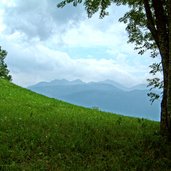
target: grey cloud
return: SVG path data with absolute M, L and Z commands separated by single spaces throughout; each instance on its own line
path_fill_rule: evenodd
M 130 72 L 130 68 L 125 67 L 123 70 L 120 64 L 116 65 L 114 61 L 103 59 L 99 60 L 95 59 L 73 59 L 66 53 L 55 50 L 50 49 L 40 42 L 33 44 L 21 44 L 16 41 L 7 41 L 2 37 L 0 35 L 0 39 L 5 41 L 1 42 L 2 47 L 8 51 L 7 60 L 7 64 L 9 68 L 11 74 L 15 83 L 22 86 L 27 86 L 35 83 L 41 81 L 49 81 L 55 79 L 63 79 L 63 78 L 71 80 L 76 79 L 81 79 L 84 81 L 98 81 L 106 79 L 111 79 L 128 85 L 132 82 L 136 83 L 141 78 L 136 78 L 135 71 L 132 73 Z M 139 71 L 139 64 L 138 69 Z
M 34 53 L 30 50 L 26 53 L 20 49 L 16 49 L 15 51 L 15 47 L 8 47 L 8 55 L 6 61 L 11 72 L 17 72 L 32 73 L 34 75 L 33 73 L 38 71 L 40 72 L 44 72 L 49 71 L 53 69 L 53 63 L 50 62 L 50 60 L 48 64 L 41 62 L 41 57 L 40 60 L 36 59 L 35 52 Z M 11 52 L 13 53 L 10 53 Z
M 7 31 L 11 33 L 17 31 L 25 33 L 28 37 L 29 38 L 37 37 L 41 39 L 39 40 L 44 40 L 48 38 L 53 35 L 54 32 L 61 32 L 65 31 L 66 26 L 70 20 L 74 20 L 75 22 L 81 20 L 83 12 L 84 11 L 81 7 L 76 9 L 76 8 L 70 6 L 66 6 L 66 7 L 62 9 L 58 9 L 56 5 L 59 1 L 60 0 L 53 1 L 55 0 L 43 0 L 39 1 L 31 0 L 25 1 L 21 0 L 17 0 L 16 2 L 16 6 L 10 7 L 5 8 L 4 22 L 7 26 Z

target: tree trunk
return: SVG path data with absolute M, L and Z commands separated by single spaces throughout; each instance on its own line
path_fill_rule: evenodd
M 160 127 L 161 129 L 161 133 L 165 135 L 171 140 L 171 0 L 168 0 L 167 8 L 168 12 L 168 24 L 167 22 L 168 28 L 168 35 L 167 33 L 168 39 L 168 52 L 163 54 L 165 55 L 163 56 L 162 57 L 163 72 L 164 82 L 163 97 L 161 107 L 161 123 Z M 162 44 L 162 48 L 159 49 L 163 52 L 164 52 L 164 47 Z M 167 41 L 166 44 L 167 46 Z
M 169 110 L 171 111 L 169 107 L 169 103 L 171 100 L 171 95 L 168 94 L 171 93 L 171 82 L 169 82 L 171 79 L 171 75 L 169 69 L 169 43 L 167 40 L 165 44 L 160 40 L 160 48 L 159 48 L 162 60 L 163 74 L 164 87 L 163 88 L 163 96 L 161 106 L 161 115 L 160 128 L 161 134 L 166 136 L 171 137 L 171 126 L 170 122 L 171 116 L 170 118 Z
M 168 90 L 167 94 L 168 92 L 167 100 L 167 104 L 168 120 L 168 135 L 171 141 L 171 0 L 168 0 L 167 8 L 168 10 L 168 24 L 169 40 L 169 55 L 168 59 L 169 57 L 168 65 L 169 63 L 168 70 Z
M 146 13 L 147 19 L 147 26 L 152 34 L 153 37 L 158 47 L 161 56 L 161 60 L 163 69 L 163 79 L 164 83 L 163 92 L 163 97 L 161 105 L 161 119 L 160 126 L 161 134 L 167 135 L 168 137 L 169 133 L 171 136 L 171 59 L 169 59 L 169 52 L 171 56 L 171 54 L 169 51 L 169 47 L 171 52 L 171 48 L 170 44 L 169 39 L 171 40 L 168 35 L 168 19 L 171 23 L 171 19 L 167 18 L 167 12 L 165 12 L 164 1 L 162 0 L 158 0 L 156 3 L 156 0 L 152 0 L 152 2 L 151 6 L 149 0 L 144 0 L 144 5 Z M 171 3 L 170 5 L 171 0 L 168 0 L 167 8 L 168 14 L 171 9 Z M 152 9 L 154 10 L 152 13 Z
M 168 68 L 167 61 L 163 60 L 164 58 L 163 56 L 162 58 L 163 74 L 164 87 L 163 88 L 163 95 L 161 105 L 161 114 L 160 129 L 162 135 L 164 135 L 168 134 L 169 125 L 168 124 L 168 117 L 167 104 L 168 88 Z

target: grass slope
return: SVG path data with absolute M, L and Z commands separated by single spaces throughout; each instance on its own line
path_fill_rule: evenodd
M 53 99 L 48 98 L 17 86 L 4 80 L 0 80 L 0 170 L 24 170 L 29 171 L 33 170 L 76 171 L 88 170 L 89 171 L 114 171 L 135 170 L 139 171 L 144 170 L 162 170 L 162 171 L 171 169 L 171 149 L 168 143 L 158 135 L 159 127 L 159 123 L 141 119 L 132 118 L 101 112 L 96 110 L 79 107 Z

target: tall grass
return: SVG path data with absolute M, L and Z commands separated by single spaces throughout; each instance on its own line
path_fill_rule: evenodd
M 0 80 L 0 170 L 26 170 L 30 171 L 33 170 L 76 171 L 88 170 L 89 171 L 124 171 L 128 170 L 132 171 L 171 170 L 171 145 L 165 139 L 160 137 L 159 132 L 159 123 L 142 119 L 121 116 L 109 113 L 99 112 L 101 111 L 76 106 L 60 101 L 42 96 L 17 86 L 4 80 Z

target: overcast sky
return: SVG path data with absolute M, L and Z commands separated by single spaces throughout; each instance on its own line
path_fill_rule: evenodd
M 125 85 L 130 86 L 141 83 L 145 83 L 147 78 L 149 77 L 149 65 L 153 62 L 148 53 L 142 56 L 137 54 L 132 44 L 127 44 L 128 39 L 124 24 L 117 21 L 127 11 L 127 7 L 121 7 L 111 6 L 109 10 L 110 15 L 102 20 L 99 18 L 98 14 L 89 19 L 88 19 L 83 6 L 73 7 L 70 5 L 62 9 L 58 9 L 56 6 L 59 0 L 43 0 L 39 1 L 33 0 L 0 0 L 0 46 L 8 52 L 6 60 L 8 67 L 13 78 L 13 82 L 24 87 L 34 84 L 41 81 L 49 81 L 55 79 L 67 79 L 69 80 L 80 79 L 87 82 L 92 81 L 99 81 L 109 79 L 116 81 Z

